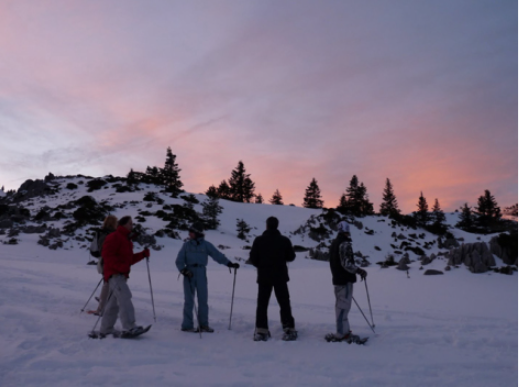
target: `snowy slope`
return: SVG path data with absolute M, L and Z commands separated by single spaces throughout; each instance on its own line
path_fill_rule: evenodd
M 269 342 L 253 342 L 256 296 L 255 269 L 243 263 L 238 271 L 231 331 L 228 330 L 233 277 L 227 268 L 211 261 L 208 267 L 210 322 L 217 333 L 199 335 L 180 332 L 183 295 L 174 260 L 183 241 L 158 237 L 162 250 L 152 252 L 150 263 L 157 316 L 157 321 L 148 334 L 133 340 L 112 339 L 94 340 L 86 338 L 97 318 L 79 312 L 100 279 L 94 267 L 86 265 L 89 259 L 84 243 L 70 239 L 62 250 L 52 251 L 37 244 L 38 234 L 20 234 L 18 245 L 0 245 L 1 315 L 4 330 L 0 336 L 0 386 L 336 386 L 518 386 L 517 275 L 509 276 L 495 273 L 473 274 L 461 267 L 439 276 L 424 276 L 417 263 L 412 263 L 409 276 L 393 268 L 383 269 L 374 264 L 391 251 L 392 229 L 381 217 L 361 218 L 363 225 L 374 230 L 374 236 L 352 227 L 354 248 L 369 256 L 368 283 L 377 335 L 373 334 L 355 305 L 349 318 L 355 333 L 371 337 L 366 346 L 325 343 L 322 336 L 334 330 L 334 300 L 328 263 L 306 259 L 307 252 L 298 253 L 296 261 L 290 265 L 290 289 L 294 315 L 301 338 L 295 342 L 282 342 L 277 303 L 272 299 L 269 310 L 270 327 L 273 337 Z M 222 251 L 231 259 L 248 257 L 248 250 L 242 248 L 263 231 L 265 219 L 272 214 L 280 219 L 280 230 L 288 236 L 318 211 L 295 207 L 221 202 L 224 209 L 219 230 L 207 232 L 207 239 L 216 245 L 229 246 Z M 130 283 L 139 324 L 153 323 L 153 318 L 146 265 L 143 261 L 132 268 Z M 32 214 L 45 204 L 52 207 L 87 194 L 82 185 L 75 191 L 62 191 L 54 197 L 29 201 Z M 148 189 L 133 193 L 116 193 L 110 188 L 87 193 L 98 200 L 109 199 L 113 203 L 141 200 Z M 236 239 L 236 218 L 243 218 L 253 229 L 248 243 Z M 116 210 L 116 216 L 137 215 L 137 209 L 153 211 L 162 208 L 155 203 L 148 209 L 142 203 Z M 364 283 L 356 283 L 354 295 L 365 314 L 369 315 Z M 164 227 L 165 222 L 151 215 L 142 225 L 154 231 Z M 294 244 L 311 247 L 317 244 L 306 236 L 290 235 Z M 454 235 L 470 242 L 491 239 L 455 230 Z M 447 263 L 441 258 L 425 268 L 443 269 Z M 161 194 L 166 203 L 183 203 L 182 199 L 171 199 Z M 457 222 L 455 215 L 447 215 L 451 224 Z M 93 309 L 97 306 L 92 300 L 87 308 Z M 78 177 L 65 182 L 79 182 Z M 201 201 L 206 196 L 194 195 Z M 434 239 L 427 234 L 425 241 Z

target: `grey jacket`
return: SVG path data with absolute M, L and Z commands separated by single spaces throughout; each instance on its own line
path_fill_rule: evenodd
M 208 263 L 208 255 L 219 264 L 226 265 L 230 262 L 223 253 L 219 251 L 209 242 L 204 240 L 204 238 L 197 238 L 184 243 L 177 256 L 176 263 L 177 268 L 180 272 L 186 267 L 193 266 L 193 265 L 206 267 Z

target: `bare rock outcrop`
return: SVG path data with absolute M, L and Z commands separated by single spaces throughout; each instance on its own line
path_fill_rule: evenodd
M 490 247 L 490 252 L 495 255 L 502 259 L 505 264 L 510 265 L 517 265 L 517 258 L 512 258 L 511 250 L 506 247 L 502 246 L 499 242 L 499 237 L 496 236 L 491 239 L 489 243 Z
M 464 244 L 460 247 L 451 250 L 448 257 L 449 259 L 448 265 L 453 266 L 464 264 L 468 267 L 471 272 L 476 273 L 483 273 L 489 270 L 489 267 L 497 266 L 493 255 L 485 242 L 475 242 L 477 243 Z

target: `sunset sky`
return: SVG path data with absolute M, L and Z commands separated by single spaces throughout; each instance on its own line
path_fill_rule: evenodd
M 518 174 L 518 8 L 516 0 L 358 0 L 282 1 L 222 0 L 119 0 L 0 0 L 0 188 L 15 189 L 28 178 L 42 178 L 47 174 L 126 175 L 129 170 L 164 165 L 167 145 L 176 153 L 186 191 L 198 193 L 228 177 L 241 159 L 258 190 L 268 200 L 277 187 L 287 203 L 301 205 L 306 187 L 315 176 L 327 206 L 334 207 L 355 173 L 366 186 L 378 212 L 386 177 L 391 179 L 402 211 L 414 212 L 421 190 L 431 206 L 438 197 L 443 210 L 452 211 L 467 201 L 471 206 L 488 188 L 503 208 L 517 202 Z

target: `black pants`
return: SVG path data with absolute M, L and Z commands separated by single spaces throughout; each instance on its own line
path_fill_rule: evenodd
M 267 311 L 272 291 L 274 289 L 276 298 L 280 307 L 280 315 L 283 328 L 294 328 L 295 326 L 291 310 L 290 299 L 287 283 L 285 282 L 272 284 L 268 283 L 262 283 L 258 284 L 258 293 L 256 317 L 256 329 L 268 329 L 268 320 Z

